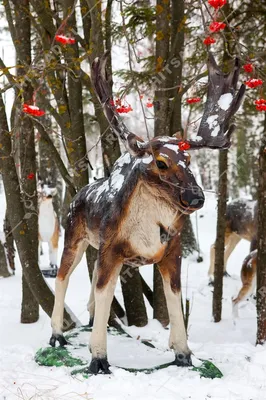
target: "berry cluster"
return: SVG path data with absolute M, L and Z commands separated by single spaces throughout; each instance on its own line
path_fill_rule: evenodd
M 45 113 L 45 111 L 39 109 L 39 107 L 32 105 L 24 104 L 23 107 L 23 112 L 30 115 L 40 117 L 38 116 L 43 116 Z

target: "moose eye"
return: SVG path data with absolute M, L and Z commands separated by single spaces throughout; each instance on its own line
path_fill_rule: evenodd
M 168 167 L 166 163 L 160 160 L 157 160 L 156 163 L 157 167 L 161 170 L 165 170 L 169 168 Z

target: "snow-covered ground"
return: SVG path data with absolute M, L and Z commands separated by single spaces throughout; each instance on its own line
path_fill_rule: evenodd
M 113 367 L 111 376 L 95 376 L 85 380 L 81 376 L 71 377 L 68 368 L 50 368 L 37 366 L 33 357 L 38 348 L 47 346 L 51 331 L 49 318 L 41 311 L 39 322 L 27 326 L 20 324 L 21 285 L 21 271 L 19 266 L 14 277 L 0 280 L 0 400 L 21 399 L 25 400 L 34 399 L 89 399 L 120 400 L 128 399 L 149 400 L 156 399 L 177 400 L 182 399 L 203 400 L 207 399 L 246 400 L 266 400 L 266 349 L 260 346 L 255 347 L 256 327 L 255 305 L 251 302 L 246 302 L 240 310 L 240 317 L 235 327 L 231 315 L 231 298 L 240 288 L 239 274 L 242 261 L 248 252 L 249 243 L 242 241 L 229 259 L 228 270 L 232 277 L 224 279 L 223 319 L 219 324 L 212 323 L 212 288 L 208 286 L 207 272 L 209 265 L 209 248 L 215 237 L 216 203 L 213 195 L 208 194 L 204 209 L 198 215 L 200 244 L 205 262 L 197 264 L 195 255 L 183 261 L 182 277 L 184 296 L 189 298 L 191 303 L 191 312 L 189 324 L 189 344 L 196 358 L 212 359 L 225 376 L 221 379 L 201 379 L 198 374 L 187 369 L 172 367 L 146 375 L 142 373 L 135 374 Z M 158 322 L 151 320 L 145 328 L 129 327 L 128 332 L 137 339 L 130 339 L 126 342 L 118 337 L 109 337 L 109 362 L 113 365 L 140 367 L 146 367 L 172 360 L 174 355 L 168 350 L 168 331 L 163 329 Z M 66 302 L 85 325 L 88 321 L 88 313 L 86 309 L 90 286 L 84 258 L 72 276 L 67 294 Z M 158 350 L 149 349 L 139 343 L 138 337 L 152 340 Z M 151 286 L 152 280 L 152 267 L 142 267 L 141 272 Z M 116 291 L 117 296 L 122 302 L 120 286 Z M 49 284 L 54 288 L 54 279 L 48 279 Z M 47 261 L 47 253 L 42 260 L 43 266 Z M 63 238 L 61 238 L 60 251 L 62 251 Z M 195 214 L 191 217 L 195 224 Z M 90 356 L 88 351 L 87 356 L 89 361 Z

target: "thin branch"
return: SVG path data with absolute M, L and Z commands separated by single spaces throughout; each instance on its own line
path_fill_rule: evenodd
M 72 178 L 69 174 L 62 160 L 60 155 L 57 150 L 52 140 L 46 130 L 45 126 L 38 120 L 34 118 L 32 118 L 35 126 L 41 134 L 42 138 L 47 144 L 48 145 L 54 160 L 61 174 L 61 175 L 69 189 L 71 196 L 74 196 L 77 192 L 75 187 L 73 183 L 72 182 Z
M 6 16 L 9 28 L 12 38 L 13 43 L 16 43 L 17 38 L 16 31 L 13 21 L 14 19 L 12 13 L 12 11 L 10 5 L 9 0 L 4 1 L 4 4 Z
M 0 89 L 0 94 L 4 93 L 8 90 L 14 87 L 12 86 L 14 85 L 8 84 L 10 85 L 6 85 L 4 88 Z
M 9 72 L 9 68 L 7 67 L 6 66 L 1 57 L 0 58 L 0 69 L 6 77 L 9 83 L 12 87 L 16 87 L 16 83 L 17 84 L 15 79 L 11 73 Z M 14 88 L 15 92 L 17 89 L 17 87 L 16 89 Z

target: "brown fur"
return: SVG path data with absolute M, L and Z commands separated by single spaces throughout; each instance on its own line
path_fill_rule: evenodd
M 256 241 L 257 229 L 256 206 L 254 206 L 254 212 L 252 212 L 252 207 L 251 203 L 247 200 L 236 200 L 232 202 L 227 205 L 226 219 L 225 242 L 224 267 L 224 272 L 226 272 L 226 268 L 228 259 L 238 243 L 243 239 L 247 240 L 251 243 L 250 247 L 250 251 L 256 249 L 257 245 Z M 210 266 L 208 273 L 211 277 L 214 273 L 215 245 L 214 243 L 211 247 Z
M 242 287 L 241 288 L 237 296 L 233 299 L 232 300 L 233 308 L 235 308 L 240 302 L 245 300 L 251 294 L 252 294 L 255 284 L 256 275 L 257 267 L 257 250 L 255 250 L 250 253 L 245 259 L 242 265 L 241 274 Z
M 53 235 L 51 239 L 51 241 L 53 248 L 58 248 L 59 236 L 59 225 L 58 218 L 56 218 L 55 230 L 54 231 Z
M 65 240 L 65 244 L 60 266 L 57 277 L 61 280 L 64 280 L 68 274 L 73 264 L 76 257 L 81 250 L 82 247 L 88 247 L 82 242 L 86 241 L 87 235 L 87 231 L 85 219 L 83 213 L 77 215 L 72 225 L 71 224 L 66 232 Z

